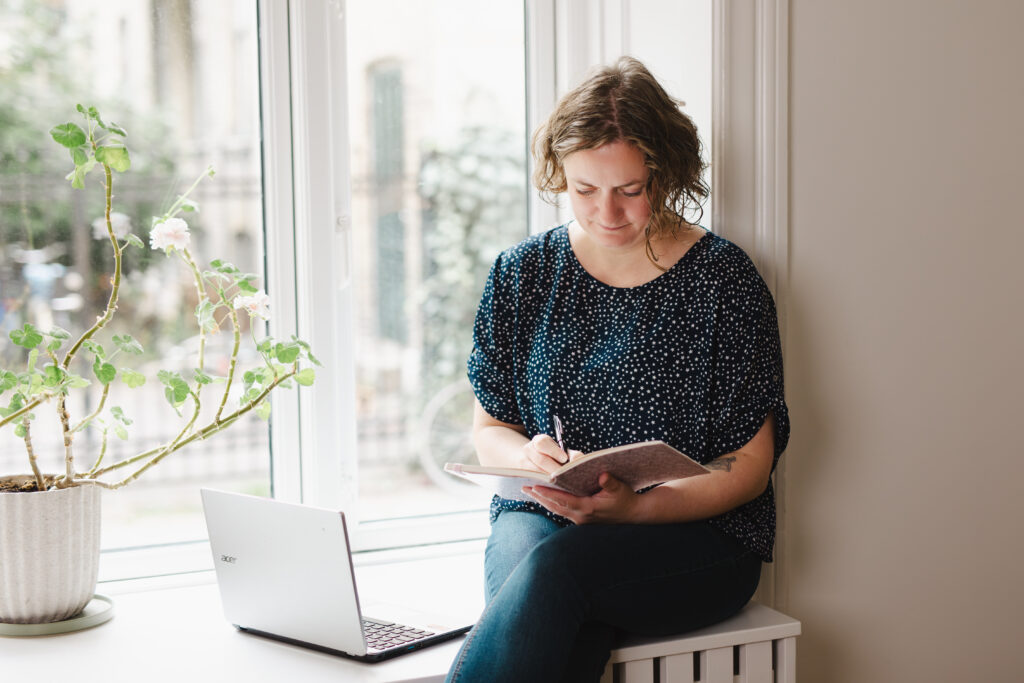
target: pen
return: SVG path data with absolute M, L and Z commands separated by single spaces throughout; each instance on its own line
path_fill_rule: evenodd
M 568 454 L 565 450 L 563 439 L 563 428 L 561 420 L 557 415 L 553 415 L 554 428 L 555 432 L 555 440 L 561 450 L 566 453 L 566 462 L 568 462 Z

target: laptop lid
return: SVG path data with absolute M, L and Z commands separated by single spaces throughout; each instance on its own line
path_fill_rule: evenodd
M 367 651 L 361 623 L 361 617 L 344 514 L 339 511 L 202 488 L 201 494 L 225 617 L 235 626 L 358 656 L 365 655 Z

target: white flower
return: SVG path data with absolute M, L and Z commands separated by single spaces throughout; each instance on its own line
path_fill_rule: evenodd
M 239 295 L 234 300 L 234 308 L 246 310 L 251 316 L 258 317 L 264 320 L 269 320 L 269 309 L 270 297 L 264 292 L 260 290 L 255 293 L 250 295 Z
M 132 228 L 129 215 L 118 212 L 111 212 L 110 216 L 111 226 L 117 239 L 124 239 L 126 235 L 130 232 Z M 93 238 L 99 240 L 105 240 L 109 239 L 105 217 L 99 217 L 92 222 Z
M 187 223 L 182 219 L 174 217 L 155 225 L 150 234 L 151 248 L 156 249 L 164 249 L 166 254 L 172 249 L 184 250 L 189 245 L 190 239 Z

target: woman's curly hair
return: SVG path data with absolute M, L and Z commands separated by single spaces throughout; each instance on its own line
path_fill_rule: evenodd
M 568 190 L 562 161 L 571 153 L 595 148 L 620 140 L 633 144 L 642 152 L 649 174 L 645 190 L 652 214 L 647 230 L 649 252 L 650 238 L 673 233 L 682 225 L 684 210 L 691 209 L 702 215 L 702 204 L 709 194 L 709 188 L 701 176 L 706 168 L 702 153 L 702 146 L 693 121 L 680 110 L 681 102 L 670 97 L 643 64 L 634 58 L 623 56 L 613 65 L 600 68 L 582 83 L 562 98 L 546 122 L 537 128 L 532 139 L 532 152 L 536 163 L 532 181 L 547 201 L 553 201 L 554 195 Z

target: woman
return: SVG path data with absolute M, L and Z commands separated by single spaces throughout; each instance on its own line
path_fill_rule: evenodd
M 534 503 L 494 499 L 491 508 L 492 529 L 485 555 L 487 606 L 452 666 L 449 681 L 598 681 L 617 630 L 652 635 L 676 633 L 716 622 L 738 612 L 756 590 L 762 561 L 771 561 L 774 536 L 774 499 L 769 478 L 788 440 L 789 422 L 783 391 L 781 355 L 774 302 L 750 260 L 737 246 L 683 219 L 684 208 L 697 208 L 707 195 L 699 140 L 693 123 L 638 60 L 624 58 L 601 70 L 563 98 L 550 118 L 534 135 L 535 183 L 544 194 L 568 193 L 575 218 L 571 223 L 529 238 L 500 255 L 493 266 L 477 314 L 469 374 L 475 393 L 474 442 L 482 464 L 550 471 L 584 452 L 650 439 L 662 439 L 712 469 L 710 474 L 665 483 L 638 494 L 605 473 L 597 494 L 580 498 L 541 485 L 525 488 Z M 556 415 L 565 451 L 554 439 Z

